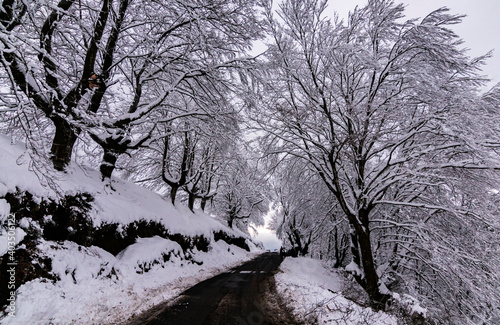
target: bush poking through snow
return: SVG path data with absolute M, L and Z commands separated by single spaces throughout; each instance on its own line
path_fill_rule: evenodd
M 171 234 L 161 223 L 154 221 L 141 219 L 133 222 L 127 225 L 117 224 L 119 223 L 104 224 L 96 228 L 92 236 L 93 238 L 92 245 L 100 247 L 114 255 L 116 255 L 131 244 L 135 243 L 137 238 L 142 238 L 158 236 L 171 240 L 179 244 L 184 252 L 195 249 L 202 251 L 207 252 L 210 242 L 204 235 L 194 236 L 187 236 L 180 234 Z
M 16 215 L 16 220 L 32 238 L 43 238 L 47 240 L 60 241 L 69 240 L 84 246 L 88 246 L 92 245 L 92 234 L 94 230 L 92 221 L 87 215 L 91 208 L 91 204 L 94 200 L 90 194 L 86 193 L 78 193 L 74 195 L 66 195 L 58 201 L 53 199 L 37 198 L 28 192 L 22 192 L 18 191 L 14 193 L 6 193 L 4 198 L 10 206 L 10 213 Z
M 91 244 L 92 221 L 85 215 L 90 209 L 93 199 L 90 194 L 82 193 L 75 195 L 67 195 L 58 202 L 51 199 L 38 199 L 28 192 L 18 191 L 11 193 L 6 193 L 3 198 L 10 206 L 10 213 L 16 215 L 16 226 L 21 228 L 27 233 L 16 247 L 14 254 L 16 265 L 15 289 L 32 280 L 39 278 L 44 278 L 54 281 L 58 280 L 58 276 L 52 273 L 52 262 L 50 258 L 42 255 L 37 247 L 42 237 L 47 240 L 60 241 L 69 240 L 87 246 Z M 8 264 L 9 260 L 6 253 L 0 259 L 1 266 L 0 271 L 0 306 L 5 306 L 8 296 L 12 289 L 8 287 L 9 283 Z M 7 230 L 7 224 L 1 224 L 2 230 Z
M 17 248 L 14 254 L 17 264 L 15 267 L 16 272 L 15 283 L 15 290 L 27 282 L 39 278 L 45 278 L 52 281 L 58 280 L 58 277 L 52 274 L 52 263 L 51 259 L 43 256 L 39 256 L 39 251 L 36 246 L 36 241 L 26 237 L 21 247 Z M 13 288 L 9 286 L 10 273 L 8 273 L 9 265 L 8 253 L 0 257 L 0 302 L 1 310 L 3 311 L 7 304 L 10 293 Z
M 59 201 L 44 198 L 38 199 L 28 192 L 18 192 L 12 193 L 6 193 L 5 200 L 11 205 L 11 211 L 19 222 L 25 218 L 30 226 L 25 231 L 32 237 L 40 237 L 46 240 L 61 241 L 68 240 L 83 246 L 97 246 L 115 255 L 133 243 L 139 238 L 158 236 L 177 242 L 184 252 L 195 249 L 205 252 L 209 250 L 210 240 L 203 235 L 187 236 L 176 233 L 172 234 L 164 225 L 157 221 L 141 219 L 125 225 L 117 223 L 104 223 L 98 226 L 94 226 L 91 219 L 87 216 L 94 198 L 89 193 L 79 193 L 75 195 L 67 195 Z M 222 231 L 214 232 L 215 241 L 222 240 L 231 245 L 235 245 L 248 251 L 250 250 L 245 238 L 232 236 Z
M 236 246 L 246 250 L 246 251 L 250 251 L 250 249 L 247 243 L 246 244 L 246 239 L 242 237 L 236 237 L 232 236 L 221 230 L 222 231 L 215 232 L 214 235 L 214 240 L 217 241 L 222 240 L 226 242 L 227 244 Z

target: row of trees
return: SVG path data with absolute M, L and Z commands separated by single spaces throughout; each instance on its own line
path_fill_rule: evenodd
M 195 206 L 195 201 L 199 200 L 199 208 L 223 219 L 229 227 L 236 226 L 246 232 L 251 222 L 257 225 L 263 224 L 263 216 L 268 209 L 269 200 L 266 196 L 267 185 L 258 167 L 243 149 L 244 147 L 238 127 L 232 118 L 225 124 L 213 120 L 190 120 L 168 124 L 167 129 L 163 131 L 166 136 L 159 137 L 146 148 L 137 151 L 123 163 L 128 177 L 146 187 L 158 192 L 168 194 L 173 205 L 180 198 L 186 202 L 192 211 Z M 178 189 L 183 190 L 178 196 Z
M 253 173 L 245 155 L 239 152 L 226 159 L 238 142 L 238 104 L 233 95 L 236 85 L 233 81 L 234 73 L 250 63 L 246 52 L 260 35 L 258 13 L 255 9 L 256 1 L 217 1 L 57 0 L 23 1 L 3 0 L 0 15 L 3 76 L 2 129 L 6 132 L 27 134 L 37 168 L 45 175 L 49 159 L 54 170 L 65 171 L 75 152 L 83 153 L 84 158 L 90 151 L 90 160 L 98 159 L 103 180 L 109 181 L 119 158 L 125 161 L 129 176 L 135 179 L 150 178 L 156 188 L 170 187 L 173 203 L 179 187 L 188 193 L 190 209 L 199 198 L 202 207 L 219 192 L 225 192 L 217 197 L 219 210 L 227 209 L 228 223 L 262 214 L 264 199 L 255 188 L 251 194 L 231 193 L 231 178 Z M 251 175 L 245 179 L 250 183 L 257 178 Z M 51 152 L 45 152 L 48 143 Z
M 346 21 L 326 17 L 326 0 L 284 0 L 276 12 L 271 2 L 252 0 L 182 0 L 167 1 L 125 0 L 5 0 L 0 11 L 2 79 L 1 126 L 3 131 L 28 137 L 34 163 L 41 168 L 65 171 L 72 158 L 98 165 L 106 183 L 118 165 L 121 175 L 167 195 L 175 205 L 180 199 L 224 218 L 229 225 L 247 229 L 249 221 L 259 224 L 271 198 L 278 212 L 272 224 L 280 236 L 300 253 L 334 260 L 335 266 L 344 266 L 367 293 L 373 307 L 384 310 L 394 291 L 415 296 L 442 321 L 488 322 L 498 315 L 500 277 L 494 272 L 500 265 L 498 205 L 499 197 L 500 91 L 496 88 L 480 96 L 479 90 L 485 80 L 477 74 L 487 56 L 470 59 L 450 27 L 462 19 L 442 8 L 421 19 L 405 19 L 403 6 L 388 0 L 369 0 L 367 5 L 353 10 Z M 267 36 L 269 42 L 266 54 L 255 59 L 247 55 L 254 41 Z M 267 177 L 263 177 L 262 163 L 266 164 Z
M 499 198 L 499 137 L 498 88 L 479 96 L 479 88 L 484 80 L 478 74 L 482 63 L 488 56 L 470 59 L 461 47 L 462 42 L 449 27 L 459 23 L 462 17 L 450 14 L 447 8 L 438 9 L 420 20 L 405 20 L 403 5 L 384 0 L 369 0 L 367 5 L 353 10 L 346 21 L 330 20 L 325 15 L 326 1 L 310 0 L 300 1 L 283 1 L 276 15 L 269 6 L 265 15 L 272 39 L 265 64 L 266 74 L 256 77 L 252 88 L 256 95 L 248 97 L 249 114 L 258 130 L 266 131 L 260 140 L 272 167 L 278 161 L 287 170 L 296 169 L 292 176 L 277 180 L 281 203 L 275 226 L 279 234 L 293 245 L 303 248 L 315 236 L 328 238 L 316 252 L 334 254 L 339 264 L 343 262 L 344 235 L 350 237 L 350 262 L 346 268 L 367 293 L 374 308 L 383 309 L 392 297 L 391 290 L 415 296 L 432 310 L 434 316 L 446 322 L 461 323 L 464 318 L 476 323 L 498 320 L 500 299 L 497 289 L 500 285 L 498 252 L 499 224 L 497 202 Z

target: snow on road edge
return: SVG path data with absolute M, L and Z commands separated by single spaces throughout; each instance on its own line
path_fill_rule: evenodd
M 117 324 L 158 304 L 173 298 L 186 289 L 202 281 L 253 258 L 257 253 L 249 253 L 237 247 L 228 245 L 222 241 L 214 242 L 210 252 L 195 252 L 196 260 L 204 263 L 201 265 L 190 263 L 180 258 L 172 258 L 166 262 L 152 265 L 148 272 L 138 273 L 143 262 L 159 260 L 162 252 L 175 252 L 176 244 L 159 237 L 141 241 L 128 247 L 128 254 L 116 257 L 97 247 L 82 247 L 71 242 L 65 242 L 62 246 L 51 242 L 42 242 L 38 247 L 53 260 L 53 273 L 62 278 L 54 283 L 41 278 L 31 281 L 20 287 L 17 294 L 17 313 L 15 317 L 6 317 L 0 321 L 1 324 Z
M 282 262 L 279 272 L 275 276 L 277 293 L 293 312 L 295 317 L 306 324 L 345 324 L 397 325 L 397 320 L 394 316 L 381 312 L 375 312 L 371 309 L 362 307 L 347 299 L 341 294 L 344 287 L 344 281 L 341 275 L 327 268 L 321 261 L 305 257 L 294 258 L 288 257 Z

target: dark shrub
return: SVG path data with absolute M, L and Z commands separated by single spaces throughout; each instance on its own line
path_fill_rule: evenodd
M 246 244 L 246 239 L 242 237 L 236 237 L 228 235 L 227 233 L 221 230 L 215 233 L 214 234 L 214 239 L 215 241 L 222 240 L 226 242 L 226 243 L 230 245 L 234 245 L 243 249 L 250 251 L 250 249 L 247 243 Z
M 51 260 L 48 258 L 37 256 L 38 251 L 36 247 L 36 242 L 32 240 L 26 240 L 26 236 L 22 243 L 24 244 L 23 248 L 16 249 L 14 254 L 16 266 L 13 266 L 8 254 L 3 255 L 0 259 L 0 306 L 6 306 L 12 290 L 16 290 L 23 284 L 29 281 L 39 278 L 45 278 L 54 281 L 58 279 L 50 273 L 52 269 Z M 11 274 L 8 270 L 13 267 L 15 270 L 15 278 L 14 289 L 10 281 Z

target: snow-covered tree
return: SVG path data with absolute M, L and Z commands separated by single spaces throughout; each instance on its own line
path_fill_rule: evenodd
M 381 255 L 396 250 L 393 256 L 397 261 L 409 261 L 401 275 L 407 285 L 406 290 L 435 298 L 432 292 L 435 283 L 458 295 L 453 299 L 447 295 L 441 296 L 441 308 L 448 304 L 455 314 L 462 312 L 469 319 L 487 319 L 497 312 L 479 293 L 484 290 L 493 301 L 498 301 L 494 288 L 499 279 L 490 272 L 497 267 L 494 260 L 473 257 L 483 254 L 476 249 L 498 237 L 498 219 L 489 207 L 490 191 L 498 189 L 499 158 L 496 145 L 500 136 L 496 127 L 486 129 L 482 126 L 498 123 L 498 108 L 486 110 L 476 91 L 483 80 L 477 74 L 485 57 L 470 59 L 461 48 L 461 41 L 449 26 L 460 22 L 461 16 L 453 15 L 445 8 L 438 9 L 422 19 L 405 20 L 404 7 L 388 0 L 369 0 L 366 6 L 353 9 L 346 22 L 324 18 L 326 1 L 308 0 L 304 1 L 291 0 L 282 2 L 277 18 L 268 9 L 268 21 L 274 40 L 270 47 L 260 85 L 252 84 L 259 95 L 248 99 L 254 121 L 266 132 L 262 139 L 269 153 L 299 157 L 308 163 L 336 199 L 350 227 L 352 263 L 346 267 L 369 296 L 373 307 L 382 309 L 391 296 L 384 283 L 384 270 L 388 259 Z M 398 231 L 390 234 L 380 230 L 396 226 Z M 416 284 L 418 280 L 429 285 L 425 291 Z M 470 242 L 466 230 L 474 233 L 474 243 Z M 478 285 L 478 278 L 490 279 Z M 415 243 L 420 250 L 411 249 Z M 467 275 L 476 271 L 477 277 Z
M 28 1 L 11 0 L 2 2 L 0 39 L 2 65 L 18 98 L 34 107 L 52 122 L 52 130 L 47 130 L 48 136 L 52 136 L 51 157 L 55 169 L 63 170 L 70 160 L 74 144 L 80 133 L 85 132 L 102 147 L 104 152 L 101 170 L 104 178 L 110 177 L 119 155 L 145 144 L 158 122 L 153 117 L 155 111 L 166 110 L 173 94 L 180 94 L 196 102 L 195 109 L 205 112 L 213 107 L 212 94 L 222 90 L 220 85 L 230 84 L 227 71 L 241 64 L 246 59 L 239 59 L 240 53 L 249 49 L 252 40 L 259 36 L 256 1 L 172 1 L 90 0 Z
M 248 228 L 252 225 L 258 226 L 264 224 L 264 215 L 269 211 L 269 190 L 267 182 L 263 174 L 255 163 L 255 161 L 248 158 L 237 145 L 242 145 L 241 143 L 235 142 L 228 150 L 225 156 L 225 165 L 221 167 L 219 171 L 219 179 L 217 183 L 216 194 L 211 201 L 211 205 L 207 208 L 208 212 L 216 216 L 227 223 L 229 227 L 236 227 L 245 232 L 248 232 Z
M 336 199 L 315 172 L 305 161 L 289 156 L 287 160 L 282 161 L 274 172 L 275 204 L 275 211 L 271 224 L 277 235 L 284 242 L 286 247 L 291 250 L 292 254 L 303 255 L 309 254 L 313 256 L 334 261 L 334 268 L 344 265 L 349 253 L 348 225 L 343 218 L 343 214 Z
M 225 164 L 221 164 L 226 147 L 226 143 L 222 142 L 220 138 L 209 137 L 206 142 L 200 144 L 202 147 L 197 156 L 197 168 L 192 168 L 190 175 L 191 181 L 183 188 L 188 194 L 188 207 L 192 210 L 194 209 L 195 201 L 200 198 L 200 207 L 202 211 L 205 211 L 207 202 L 213 198 L 217 193 L 217 188 L 221 175 L 219 173 Z
M 238 126 L 239 116 L 234 107 L 223 100 L 216 103 L 220 114 L 180 114 L 184 112 L 190 112 L 195 111 L 188 107 L 194 103 L 189 99 L 185 100 L 178 96 L 177 105 L 170 105 L 171 112 L 179 112 L 174 114 L 175 118 L 171 120 L 163 116 L 158 116 L 158 119 L 165 120 L 152 133 L 148 146 L 136 151 L 127 159 L 122 164 L 126 170 L 125 177 L 138 182 L 151 189 L 164 194 L 168 193 L 173 205 L 178 198 L 188 201 L 188 205 L 192 211 L 196 200 L 201 200 L 200 206 L 203 211 L 208 201 L 215 196 L 221 173 L 227 164 L 227 157 L 229 148 L 240 133 Z M 179 109 L 184 105 L 186 109 Z

